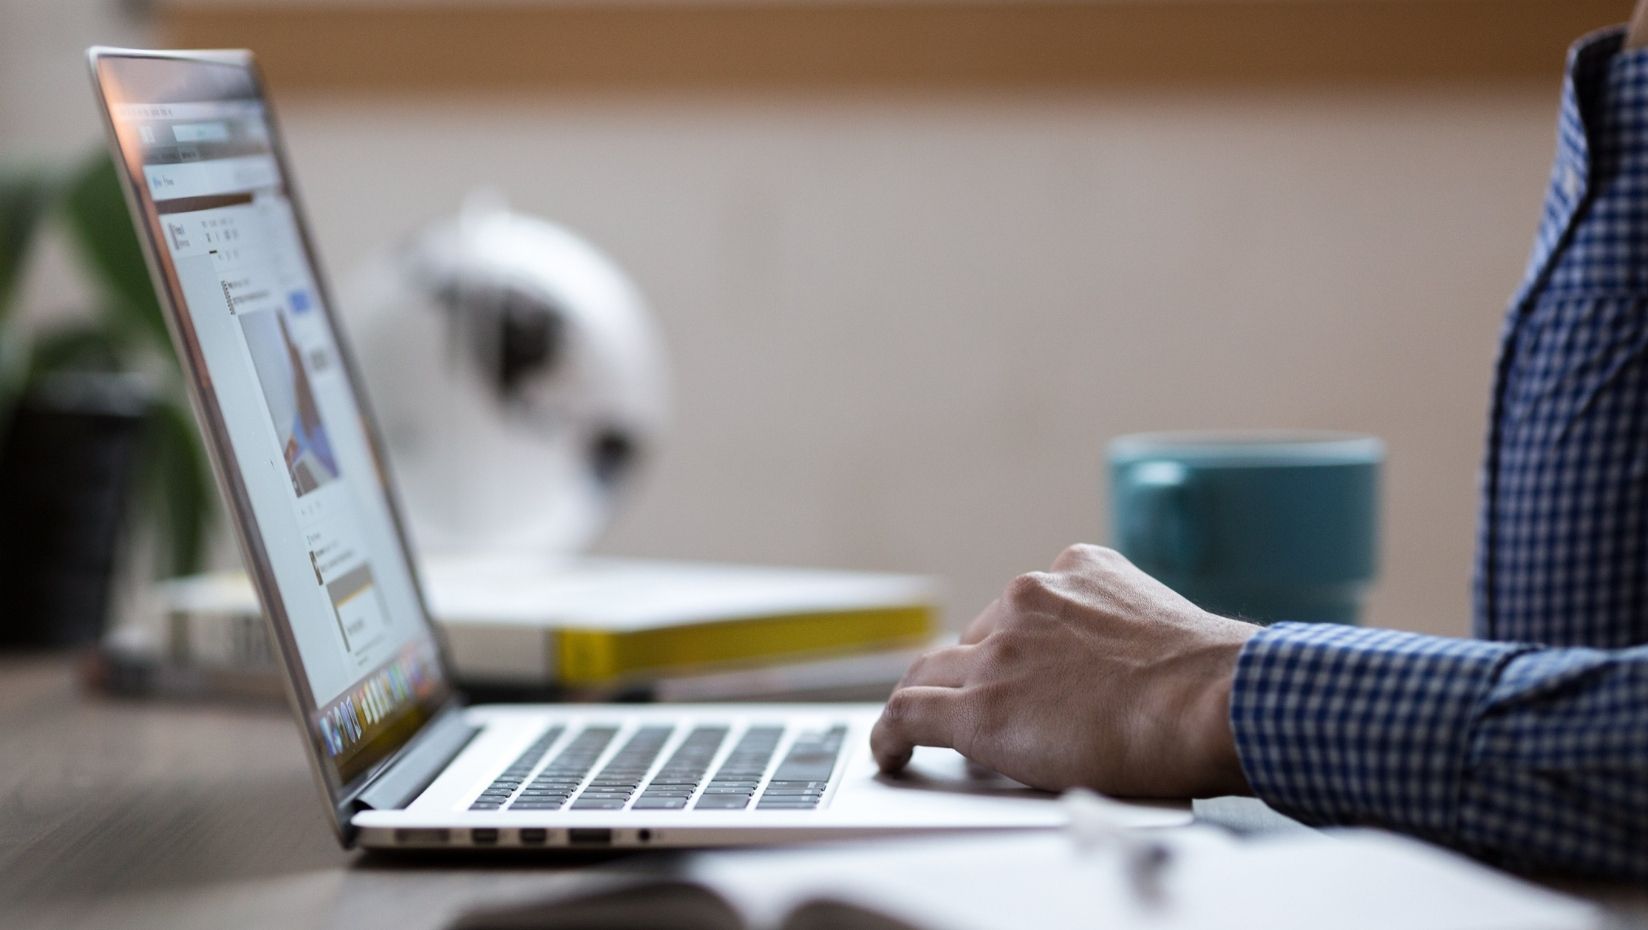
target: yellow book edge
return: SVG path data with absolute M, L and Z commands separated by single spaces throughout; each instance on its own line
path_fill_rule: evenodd
M 927 606 L 902 606 L 852 610 L 786 614 L 628 632 L 574 628 L 558 630 L 552 635 L 559 684 L 570 686 L 606 685 L 626 679 L 685 674 L 758 661 L 769 664 L 878 648 L 892 648 L 922 644 L 937 633 L 937 610 Z

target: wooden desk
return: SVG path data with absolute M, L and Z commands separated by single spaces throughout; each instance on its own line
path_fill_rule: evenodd
M 232 707 L 107 699 L 83 693 L 69 661 L 58 659 L 0 660 L 0 927 L 165 928 L 169 930 L 276 927 L 420 930 L 441 927 L 472 906 L 535 898 L 562 889 L 602 863 L 588 860 L 418 864 L 346 852 L 337 847 L 321 813 L 296 731 L 282 707 L 255 703 Z M 1570 887 L 1605 900 L 1648 926 L 1648 890 Z

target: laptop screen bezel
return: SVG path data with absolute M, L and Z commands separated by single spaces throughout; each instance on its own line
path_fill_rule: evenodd
M 351 843 L 354 832 L 348 821 L 365 786 L 402 756 L 435 722 L 463 705 L 454 683 L 449 651 L 428 610 L 389 465 L 355 358 L 334 314 L 330 288 L 318 259 L 277 119 L 252 53 L 245 50 L 201 51 L 154 51 L 94 47 L 87 52 L 94 87 L 123 189 L 172 338 L 192 406 L 224 501 L 229 505 L 243 559 L 276 642 L 292 709 L 296 715 L 312 770 L 328 802 L 334 829 L 342 842 Z M 271 151 L 294 216 L 304 258 L 318 290 L 321 308 L 360 414 L 360 422 L 389 511 L 397 552 L 379 556 L 403 559 L 414 584 L 419 622 L 436 655 L 438 671 L 432 692 L 415 709 L 424 717 L 417 727 L 385 745 L 365 769 L 346 782 L 338 778 L 314 721 L 318 708 L 310 689 L 292 628 L 252 506 L 249 490 L 235 460 L 222 410 L 213 391 L 179 281 L 162 245 L 163 229 L 143 176 L 142 146 L 124 135 L 113 115 L 117 103 L 203 102 L 213 100 L 254 100 L 263 107 Z M 186 74 L 188 93 L 166 101 L 163 74 Z M 215 96 L 200 98 L 201 88 L 211 89 Z

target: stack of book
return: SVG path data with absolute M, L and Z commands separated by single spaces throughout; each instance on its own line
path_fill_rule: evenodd
M 933 642 L 942 628 L 942 592 L 935 580 L 923 576 L 632 559 L 580 558 L 550 565 L 522 560 L 474 558 L 431 561 L 423 566 L 426 601 L 453 655 L 458 676 L 471 693 L 487 698 L 587 700 L 640 699 L 692 701 L 755 700 L 877 700 L 885 697 L 914 656 Z M 251 584 L 242 573 L 222 573 L 175 579 L 158 585 L 143 616 L 109 634 L 93 666 L 96 680 L 113 691 L 278 694 L 281 687 L 277 658 Z

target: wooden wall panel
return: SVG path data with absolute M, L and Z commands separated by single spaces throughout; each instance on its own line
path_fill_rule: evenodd
M 244 0 L 234 3 L 160 3 L 157 35 L 168 45 L 191 47 L 247 46 L 256 50 L 283 94 L 338 90 L 364 92 L 765 90 L 1020 90 L 1081 88 L 1098 85 L 1274 84 L 1523 79 L 1553 80 L 1566 45 L 1582 32 L 1626 18 L 1626 0 L 1122 0 L 1094 3 L 880 3 L 849 0 L 826 3 L 559 4 L 481 3 L 414 6 Z

